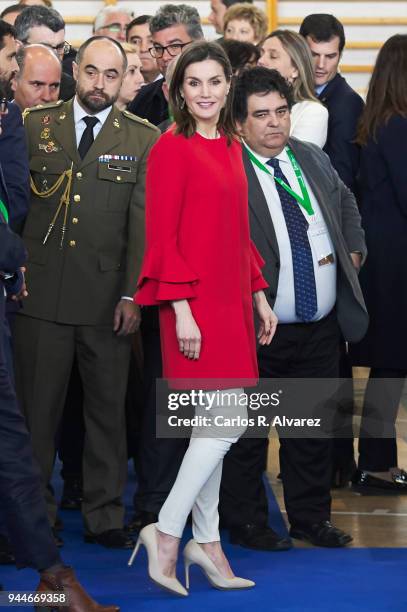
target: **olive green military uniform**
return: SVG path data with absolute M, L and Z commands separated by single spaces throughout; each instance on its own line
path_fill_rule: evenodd
M 114 310 L 122 296 L 133 297 L 144 249 L 144 197 L 146 162 L 149 151 L 159 134 L 155 127 L 129 113 L 113 108 L 83 160 L 78 155 L 72 101 L 29 109 L 25 118 L 31 176 L 31 204 L 23 235 L 29 253 L 26 277 L 29 295 L 16 322 L 16 346 L 17 380 L 21 400 L 32 436 L 34 450 L 43 472 L 44 483 L 48 483 L 53 469 L 56 437 L 62 414 L 73 360 L 76 354 L 84 389 L 84 412 L 86 431 L 84 455 L 84 502 L 82 508 L 86 529 L 93 534 L 123 527 L 123 509 L 121 498 L 125 482 L 127 456 L 124 407 L 130 352 L 130 339 L 113 333 Z M 46 491 L 50 520 L 55 522 L 56 504 L 51 493 Z

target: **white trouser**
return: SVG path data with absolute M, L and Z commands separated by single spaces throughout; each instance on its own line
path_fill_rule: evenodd
M 157 528 L 164 533 L 181 538 L 189 514 L 192 510 L 193 525 L 192 526 L 194 539 L 201 543 L 220 541 L 218 506 L 223 460 L 231 445 L 236 442 L 245 431 L 246 426 L 238 423 L 231 427 L 214 427 L 205 434 L 205 428 L 194 428 L 189 445 L 181 465 L 175 482 L 159 514 Z M 247 405 L 242 402 L 237 404 L 229 405 L 221 400 L 218 406 L 213 406 L 207 413 L 213 420 L 218 414 L 224 418 L 234 418 L 238 417 L 239 421 L 247 418 Z M 227 394 L 243 395 L 243 388 L 225 390 L 219 394 L 223 398 Z M 221 437 L 223 433 L 233 437 Z M 198 408 L 197 414 L 204 414 Z M 212 437 L 202 437 L 206 435 Z

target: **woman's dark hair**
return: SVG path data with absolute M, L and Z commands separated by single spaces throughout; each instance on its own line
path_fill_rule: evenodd
M 369 85 L 365 108 L 360 118 L 356 140 L 358 144 L 364 145 L 371 136 L 375 140 L 377 130 L 380 126 L 385 125 L 393 115 L 407 116 L 407 34 L 397 34 L 387 40 L 379 52 Z
M 169 91 L 169 103 L 172 115 L 176 124 L 176 128 L 175 133 L 190 137 L 196 133 L 196 121 L 190 113 L 181 94 L 186 70 L 189 65 L 207 60 L 212 60 L 221 65 L 227 82 L 231 83 L 232 77 L 232 69 L 229 61 L 224 51 L 219 44 L 214 42 L 198 41 L 188 45 L 178 59 L 171 79 Z M 218 124 L 218 129 L 222 131 L 227 137 L 229 144 L 236 136 L 236 129 L 232 113 L 233 95 L 232 89 L 230 90 L 224 106 L 221 111 Z
M 248 113 L 248 97 L 254 94 L 261 95 L 266 95 L 272 92 L 277 92 L 280 96 L 286 100 L 289 110 L 291 110 L 293 103 L 293 97 L 292 90 L 290 86 L 277 70 L 259 66 L 245 70 L 237 79 L 235 83 L 234 100 L 233 110 L 236 121 L 242 123 L 247 119 Z
M 260 51 L 258 47 L 251 43 L 229 39 L 221 39 L 219 43 L 226 53 L 231 64 L 233 75 L 237 75 L 245 68 L 252 64 L 256 65 L 260 57 Z

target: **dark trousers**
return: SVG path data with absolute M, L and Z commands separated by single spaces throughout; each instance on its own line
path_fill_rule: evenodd
M 12 360 L 9 329 L 5 317 L 4 309 L 3 286 L 0 282 L 0 494 L 2 513 L 18 567 L 29 567 L 39 570 L 43 570 L 61 562 L 49 525 L 45 503 L 43 498 L 40 471 L 33 457 L 30 439 L 24 419 L 19 409 L 12 381 Z
M 143 411 L 141 423 L 140 438 L 136 463 L 137 467 L 138 488 L 134 498 L 134 504 L 136 511 L 143 511 L 158 514 L 174 483 L 189 441 L 184 439 L 165 439 L 156 437 L 156 379 L 162 377 L 162 364 L 158 312 L 158 307 L 147 307 L 142 309 L 142 322 L 141 326 L 144 360 L 143 391 Z
M 333 311 L 328 317 L 316 323 L 298 324 L 280 324 L 270 346 L 260 347 L 258 353 L 259 370 L 261 378 L 334 378 L 338 377 L 339 345 L 340 335 L 335 313 Z M 289 522 L 296 526 L 330 519 L 331 498 L 330 493 L 332 453 L 331 439 L 280 438 L 280 465 L 283 484 L 285 505 Z M 261 440 L 244 438 L 233 444 L 224 461 L 220 500 L 220 513 L 222 524 L 229 527 L 250 523 L 265 525 L 267 520 L 267 501 L 262 478 L 266 463 L 268 439 Z
M 359 469 L 376 472 L 383 472 L 398 465 L 396 433 L 395 424 L 407 372 L 403 370 L 393 370 L 381 368 L 371 368 L 365 394 L 362 415 L 359 443 Z
M 333 440 L 333 470 L 350 465 L 354 459 L 353 414 L 354 416 L 354 394 L 352 374 L 352 367 L 350 357 L 348 353 L 345 341 L 342 339 L 340 345 L 339 376 L 342 380 L 340 386 L 337 399 L 338 403 L 338 407 L 336 423 L 337 434 Z
M 85 435 L 85 427 L 83 411 L 83 388 L 77 361 L 75 358 L 70 377 L 64 409 L 58 439 L 58 454 L 62 463 L 61 476 L 67 483 L 74 481 L 82 482 L 82 472 L 83 454 Z
M 72 369 L 58 439 L 58 454 L 62 463 L 61 476 L 67 486 L 76 481 L 82 483 L 82 469 L 85 438 L 85 426 L 83 410 L 83 388 L 77 361 L 75 358 Z M 127 445 L 129 457 L 134 457 L 137 453 L 139 433 L 139 424 L 142 402 L 141 393 L 142 385 L 139 360 L 136 354 L 138 347 L 134 345 L 130 355 L 130 363 L 128 384 L 126 398 Z
M 126 480 L 127 462 L 125 416 L 125 397 L 127 385 L 130 349 L 130 338 L 116 336 L 110 327 L 64 325 L 19 315 L 16 320 L 15 335 L 17 374 L 16 379 L 23 409 L 32 438 L 34 453 L 40 465 L 45 486 L 49 483 L 54 465 L 56 435 L 61 422 L 73 361 L 76 354 L 84 395 L 83 407 L 86 433 L 83 461 L 84 495 L 82 509 L 86 530 L 96 534 L 104 531 L 123 527 L 124 510 L 121 498 Z M 57 505 L 50 489 L 45 489 L 50 523 L 55 523 Z

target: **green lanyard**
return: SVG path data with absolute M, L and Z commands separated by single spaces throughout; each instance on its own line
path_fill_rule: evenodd
M 5 205 L 1 199 L 0 200 L 0 213 L 4 218 L 6 223 L 8 223 L 9 219 L 8 211 Z
M 311 202 L 302 173 L 292 152 L 289 147 L 285 148 L 301 190 L 302 197 L 291 189 L 292 188 L 279 178 L 274 176 L 264 164 L 257 159 L 249 149 L 245 147 L 248 155 L 250 159 L 255 165 L 268 174 L 287 191 L 290 195 L 296 199 L 298 203 L 302 206 L 309 215 L 314 215 L 314 211 Z

